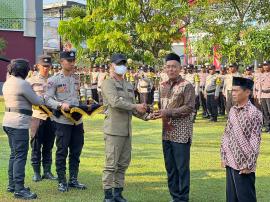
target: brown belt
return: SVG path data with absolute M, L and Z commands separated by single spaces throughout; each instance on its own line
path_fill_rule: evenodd
M 270 93 L 270 89 L 266 90 L 262 90 L 263 93 Z

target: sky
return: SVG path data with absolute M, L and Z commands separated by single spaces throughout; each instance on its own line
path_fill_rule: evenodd
M 43 4 L 54 3 L 58 2 L 62 2 L 65 0 L 43 0 Z M 86 0 L 71 0 L 69 1 L 73 1 L 81 3 L 86 3 Z

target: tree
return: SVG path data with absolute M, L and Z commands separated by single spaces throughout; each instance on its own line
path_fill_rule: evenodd
M 192 23 L 190 27 L 191 32 L 202 35 L 202 37 L 193 43 L 198 54 L 205 56 L 212 53 L 211 50 L 214 46 L 219 45 L 219 51 L 227 62 L 243 61 L 245 63 L 249 63 L 257 57 L 254 51 L 256 48 L 253 47 L 257 44 L 251 44 L 250 41 L 246 40 L 245 36 L 249 35 L 263 24 L 269 21 L 269 14 L 265 15 L 267 9 L 269 9 L 269 1 L 253 0 L 226 0 L 206 1 L 206 0 L 200 2 L 196 7 L 195 11 L 191 13 L 192 19 Z
M 70 8 L 66 10 L 65 11 L 65 17 L 68 18 L 74 18 L 78 17 L 82 19 L 83 18 L 86 16 L 86 9 L 84 7 L 78 6 L 74 5 L 76 6 L 73 6 Z
M 122 52 L 136 60 L 143 60 L 147 59 L 148 62 L 155 63 L 156 58 L 158 58 L 160 50 L 171 50 L 171 44 L 173 40 L 181 38 L 180 28 L 187 26 L 188 22 L 183 21 L 189 12 L 189 7 L 187 1 L 171 0 L 173 1 L 161 0 L 87 0 L 87 13 L 86 17 L 82 19 L 77 17 L 68 21 L 61 22 L 59 26 L 59 33 L 66 39 L 70 41 L 78 47 L 82 41 L 86 41 L 88 48 L 93 52 L 97 52 L 105 58 L 110 54 L 114 52 Z

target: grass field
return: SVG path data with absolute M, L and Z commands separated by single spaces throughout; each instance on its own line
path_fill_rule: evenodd
M 130 202 L 167 202 L 171 200 L 167 189 L 166 176 L 161 146 L 161 125 L 160 121 L 144 122 L 135 118 L 133 121 L 133 144 L 132 161 L 127 173 L 126 182 L 124 194 Z M 79 180 L 88 185 L 88 189 L 83 191 L 73 190 L 67 193 L 59 193 L 57 190 L 57 183 L 44 180 L 38 183 L 31 182 L 32 174 L 33 174 L 29 160 L 27 161 L 26 174 L 26 185 L 31 187 L 31 190 L 37 193 L 39 198 L 37 201 L 52 202 L 74 201 L 99 202 L 103 200 L 103 192 L 101 182 L 102 171 L 104 162 L 104 146 L 102 130 L 103 120 L 103 116 L 100 115 L 94 119 L 86 119 L 84 123 L 85 125 L 85 144 L 81 158 Z M 191 182 L 190 201 L 203 201 L 201 202 L 215 201 L 220 202 L 225 201 L 225 171 L 220 168 L 220 157 L 219 152 L 220 140 L 225 124 L 225 119 L 220 119 L 218 123 L 209 123 L 199 117 L 194 127 L 194 135 L 191 153 Z M 270 202 L 270 135 L 263 134 L 261 152 L 258 162 L 256 183 L 257 193 L 258 202 Z M 7 179 L 7 171 L 9 155 L 9 148 L 7 142 L 7 137 L 1 129 L 0 134 L 0 200 L 1 202 L 14 200 L 12 194 L 6 193 Z M 3 110 L 3 103 L 0 106 L 0 118 L 2 122 Z M 55 166 L 53 170 L 55 174 Z

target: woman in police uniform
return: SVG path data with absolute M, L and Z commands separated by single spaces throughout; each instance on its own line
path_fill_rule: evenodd
M 8 171 L 9 183 L 7 191 L 12 192 L 16 198 L 27 199 L 33 199 L 38 196 L 34 193 L 30 192 L 30 189 L 24 187 L 25 167 L 29 145 L 29 133 L 28 131 L 30 124 L 32 112 L 32 105 L 38 105 L 43 104 L 43 98 L 37 96 L 32 89 L 30 85 L 25 79 L 27 76 L 30 69 L 28 61 L 23 59 L 16 59 L 11 61 L 10 65 L 8 66 L 9 74 L 10 75 L 6 81 L 3 86 L 3 93 L 5 104 L 5 114 L 3 120 L 3 128 L 8 137 L 9 143 L 11 151 L 9 162 L 9 167 Z

